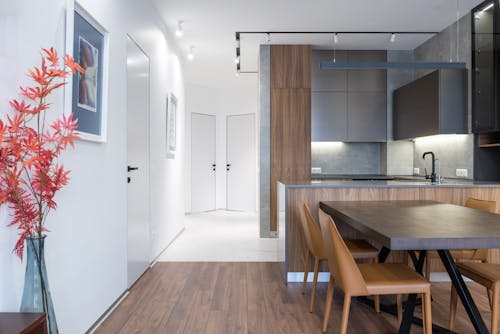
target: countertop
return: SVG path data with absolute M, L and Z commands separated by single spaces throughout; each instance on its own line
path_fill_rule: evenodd
M 360 180 L 328 179 L 307 181 L 289 182 L 284 182 L 285 188 L 379 188 L 424 188 L 428 187 L 447 188 L 489 188 L 500 188 L 500 182 L 482 182 L 460 179 L 446 179 L 440 184 L 431 184 L 431 182 L 422 177 L 398 177 L 393 180 Z

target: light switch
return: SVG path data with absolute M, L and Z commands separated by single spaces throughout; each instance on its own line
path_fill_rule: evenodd
M 416 167 L 414 167 L 413 170 L 413 174 L 416 175 L 420 175 L 420 168 Z
M 456 176 L 461 177 L 467 177 L 468 175 L 468 170 L 466 169 L 456 169 Z

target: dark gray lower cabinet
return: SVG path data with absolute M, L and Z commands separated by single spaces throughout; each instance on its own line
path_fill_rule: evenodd
M 312 141 L 347 141 L 347 92 L 338 92 L 326 91 L 324 92 L 312 92 L 312 121 L 311 119 L 312 128 L 311 137 Z

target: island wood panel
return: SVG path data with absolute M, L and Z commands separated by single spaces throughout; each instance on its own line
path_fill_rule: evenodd
M 480 199 L 497 201 L 497 212 L 499 212 L 500 188 L 294 188 L 288 190 L 288 210 L 287 215 L 288 223 L 287 227 L 288 239 L 287 255 L 289 272 L 302 272 L 304 268 L 305 242 L 299 220 L 303 218 L 303 203 L 308 203 L 316 220 L 318 219 L 319 201 L 387 200 L 432 200 L 459 205 L 464 205 L 467 198 L 472 197 Z M 340 232 L 346 238 L 365 238 L 362 234 L 346 224 L 338 222 Z M 404 252 L 391 252 L 387 262 L 407 262 L 408 258 Z M 500 250 L 495 249 L 490 251 L 490 262 L 500 263 Z M 444 271 L 440 261 L 432 261 L 431 271 Z M 381 246 L 373 240 L 369 240 L 376 248 Z M 322 270 L 328 271 L 325 263 Z
M 277 181 L 286 182 L 300 180 L 310 181 L 311 173 L 311 75 L 310 63 L 311 51 L 310 46 L 298 45 L 272 45 L 271 50 L 271 77 L 270 136 L 270 183 L 271 187 L 270 196 L 270 231 L 277 231 Z

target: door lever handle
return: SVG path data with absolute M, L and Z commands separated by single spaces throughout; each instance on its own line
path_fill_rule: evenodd
M 127 172 L 134 171 L 134 170 L 138 170 L 140 168 L 136 167 L 127 166 Z

